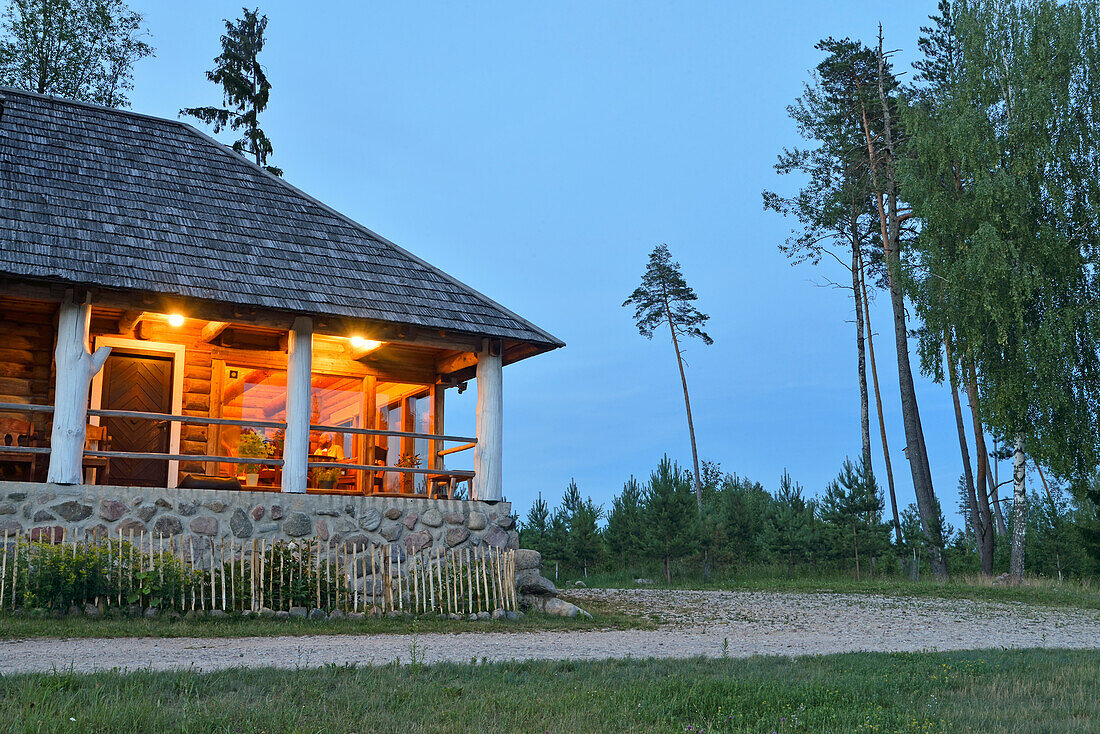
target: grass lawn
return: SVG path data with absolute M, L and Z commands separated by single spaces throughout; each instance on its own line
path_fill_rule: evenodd
M 817 592 L 871 594 L 906 597 L 932 597 L 1007 602 L 1019 602 L 1035 605 L 1095 609 L 1100 609 L 1100 588 L 1095 581 L 1058 583 L 1055 579 L 1027 578 L 1021 586 L 993 586 L 991 579 L 976 576 L 960 575 L 945 583 L 927 579 L 915 582 L 895 576 L 880 575 L 874 578 L 857 581 L 850 575 L 830 574 L 815 576 L 787 576 L 781 572 L 755 570 L 745 574 L 716 575 L 708 584 L 700 576 L 687 574 L 674 575 L 671 587 L 664 583 L 663 575 L 647 576 L 655 582 L 653 588 L 668 588 L 810 593 Z M 641 588 L 633 581 L 639 575 L 624 573 L 603 573 L 593 575 L 583 581 L 589 588 Z M 566 580 L 562 578 L 562 585 L 567 586 Z
M 569 732 L 577 731 L 702 732 L 1093 732 L 1100 729 L 1100 651 L 1027 650 L 905 654 L 851 654 L 793 659 L 769 658 L 668 661 L 641 660 L 343 667 L 288 671 L 241 669 L 207 674 L 169 673 L 20 675 L 0 678 L 0 714 L 8 731 L 123 732 L 447 732 L 472 731 Z
M 477 622 L 440 619 L 430 615 L 416 618 L 366 618 L 362 620 L 316 621 L 300 619 L 275 619 L 243 618 L 235 615 L 225 619 L 201 618 L 186 620 L 127 618 L 90 620 L 82 617 L 53 619 L 0 614 L 0 639 L 39 637 L 75 638 L 82 637 L 229 637 L 330 634 L 396 634 L 488 631 L 497 632 L 528 632 L 540 630 L 653 629 L 657 626 L 652 620 L 622 612 L 610 604 L 585 601 L 583 607 L 593 615 L 593 619 L 553 617 L 543 614 L 527 614 L 522 620 Z

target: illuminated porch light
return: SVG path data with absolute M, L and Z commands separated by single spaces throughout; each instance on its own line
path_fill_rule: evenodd
M 169 325 L 176 328 L 181 327 L 184 323 L 184 318 L 181 314 L 173 313 L 168 316 L 168 321 Z
M 350 338 L 350 343 L 353 348 L 357 350 L 370 351 L 378 348 L 382 345 L 381 341 L 366 339 L 364 337 L 356 335 Z

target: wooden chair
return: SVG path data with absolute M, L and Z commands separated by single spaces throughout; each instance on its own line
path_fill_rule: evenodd
M 7 447 L 32 447 L 38 444 L 34 423 L 23 419 L 4 417 L 0 417 L 0 445 Z M 0 453 L 0 467 L 4 468 L 0 476 L 6 475 L 7 467 L 25 470 L 25 481 L 35 481 L 37 469 L 37 460 L 38 454 L 30 452 L 4 451 Z
M 90 484 L 101 484 L 105 485 L 109 483 L 109 459 L 105 457 L 95 457 L 83 456 L 82 465 L 85 475 L 85 483 Z M 107 432 L 106 426 L 88 424 L 86 428 L 85 451 L 110 451 L 110 438 Z
M 385 492 L 385 471 L 372 471 L 366 473 L 366 483 L 364 489 L 364 494 L 380 494 Z M 387 466 L 388 448 L 386 447 L 373 444 L 367 447 L 367 457 L 366 464 L 376 466 Z

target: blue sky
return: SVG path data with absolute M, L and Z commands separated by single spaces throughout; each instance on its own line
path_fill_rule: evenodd
M 653 245 L 666 241 L 711 318 L 713 347 L 689 346 L 689 377 L 701 456 L 773 488 L 784 467 L 812 494 L 821 492 L 846 455 L 858 456 L 860 444 L 852 303 L 842 292 L 820 285 L 825 278 L 844 279 L 840 269 L 793 267 L 777 249 L 794 224 L 762 209 L 761 190 L 793 191 L 799 182 L 779 178 L 771 168 L 780 149 L 800 142 L 785 112 L 819 58 L 812 45 L 827 35 L 874 39 L 880 19 L 903 71 L 913 59 L 920 27 L 935 3 L 838 2 L 714 3 L 628 2 L 480 3 L 267 2 L 268 44 L 262 57 L 274 88 L 264 121 L 286 179 L 566 340 L 567 348 L 511 366 L 505 372 L 505 493 L 522 515 L 540 491 L 554 502 L 572 476 L 584 493 L 607 505 L 629 474 L 645 477 L 663 453 L 691 463 L 676 362 L 666 338 L 643 339 L 620 304 L 635 286 Z M 203 76 L 217 53 L 223 18 L 239 15 L 239 3 L 195 0 L 173 3 L 132 1 L 145 14 L 158 54 L 137 67 L 131 107 L 145 113 L 174 117 L 180 107 L 219 103 L 221 95 Z M 947 389 L 921 380 L 918 391 L 937 493 L 953 509 L 961 463 Z M 889 302 L 883 294 L 872 304 L 879 367 L 901 507 L 913 500 L 911 477 L 905 460 Z M 473 431 L 473 389 L 448 405 L 448 431 Z M 873 443 L 877 472 L 885 481 L 878 439 Z

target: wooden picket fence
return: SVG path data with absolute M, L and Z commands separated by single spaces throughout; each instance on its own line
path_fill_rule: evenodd
M 110 536 L 62 532 L 59 537 L 4 533 L 0 558 L 0 609 L 12 609 L 32 603 L 36 606 L 65 606 L 90 603 L 104 607 L 140 605 L 180 611 L 233 611 L 288 610 L 292 607 L 320 608 L 326 611 L 466 615 L 497 610 L 518 611 L 515 582 L 515 551 L 483 546 L 455 549 L 425 549 L 408 555 L 396 544 L 329 542 L 313 539 L 274 542 L 262 539 L 160 537 L 147 532 L 119 532 Z

